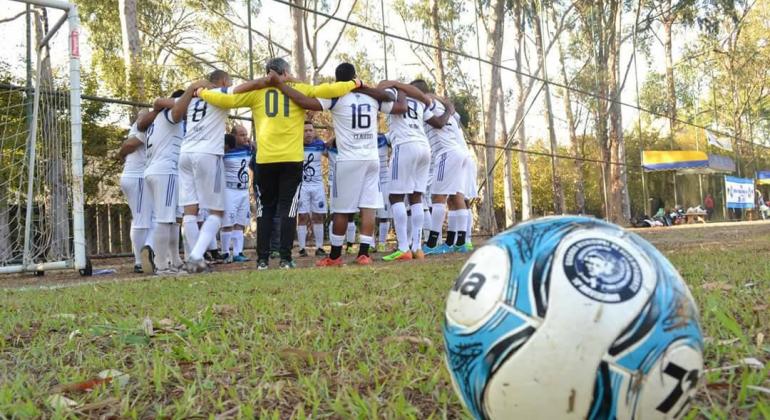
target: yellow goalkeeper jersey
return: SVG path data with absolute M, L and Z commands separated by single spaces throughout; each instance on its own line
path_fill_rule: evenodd
M 235 94 L 224 93 L 217 90 L 205 90 L 201 92 L 200 97 L 210 104 L 222 108 L 229 108 L 250 107 L 257 132 L 257 152 L 256 159 L 257 163 L 300 162 L 304 161 L 303 137 L 305 114 L 305 110 L 294 103 L 277 88 L 268 88 Z M 343 96 L 353 90 L 356 86 L 354 81 L 323 84 L 316 86 L 300 83 L 289 83 L 292 87 L 307 96 L 330 99 Z

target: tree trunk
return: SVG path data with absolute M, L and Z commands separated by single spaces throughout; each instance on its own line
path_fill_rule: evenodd
M 291 17 L 293 33 L 292 50 L 292 57 L 294 68 L 294 73 L 297 78 L 301 80 L 307 80 L 307 71 L 304 50 L 303 17 L 303 11 L 296 7 L 291 7 L 290 13 Z M 293 0 L 293 4 L 297 6 L 303 6 L 303 0 Z
M 127 97 L 139 101 L 145 101 L 145 94 L 144 79 L 142 69 L 142 46 L 137 23 L 137 0 L 119 0 L 119 9 L 122 37 L 122 44 L 126 83 L 127 89 Z M 138 108 L 133 108 L 132 113 L 132 121 L 136 116 Z
M 544 109 L 544 115 L 548 131 L 551 156 L 552 188 L 555 215 L 564 213 L 565 204 L 561 181 L 558 171 L 558 159 L 555 155 L 558 151 L 558 147 L 554 125 L 550 89 L 550 83 L 545 83 L 543 87 Z M 542 79 L 548 80 L 546 60 L 545 52 L 543 42 L 543 34 L 541 22 L 541 17 L 538 11 L 539 5 L 532 3 L 533 12 L 532 21 L 535 34 L 535 43 L 538 56 L 538 60 Z
M 516 214 L 515 201 L 513 189 L 512 164 L 512 152 L 506 148 L 504 159 L 504 169 L 503 174 L 504 196 L 505 220 L 505 228 L 511 227 L 516 221 Z M 505 100 L 502 85 L 501 77 L 497 82 L 499 90 L 499 109 L 502 132 L 500 137 L 502 145 L 507 146 L 509 134 L 507 131 L 507 124 L 505 115 Z
M 613 1 L 610 7 L 614 17 L 611 25 L 606 25 L 609 36 L 607 40 L 609 82 L 608 91 L 612 99 L 609 109 L 610 116 L 609 141 L 609 154 L 612 161 L 610 165 L 610 220 L 616 223 L 626 225 L 630 219 L 630 212 L 627 200 L 627 191 L 625 171 L 625 153 L 622 120 L 622 109 L 619 103 L 621 92 L 620 61 L 621 16 L 622 8 L 619 2 Z
M 488 78 L 490 82 L 487 92 L 488 99 L 484 125 L 487 148 L 485 152 L 487 177 L 486 192 L 485 200 L 488 202 L 485 226 L 491 229 L 491 233 L 496 233 L 497 229 L 494 211 L 494 172 L 496 133 L 498 100 L 499 99 L 497 82 L 500 78 L 500 66 L 502 53 L 504 30 L 504 10 L 505 0 L 495 0 L 492 8 L 488 14 L 489 22 L 485 25 L 489 42 L 487 53 L 489 59 L 494 65 L 490 66 L 490 73 Z
M 516 20 L 515 29 L 515 44 L 516 70 L 517 98 L 515 116 L 515 122 L 519 127 L 516 133 L 518 147 L 522 150 L 527 150 L 527 142 L 525 126 L 522 121 L 524 117 L 526 100 L 528 96 L 528 92 L 522 74 L 522 61 L 524 50 L 526 43 L 525 24 L 521 5 L 517 4 L 514 11 Z M 528 165 L 528 156 L 524 151 L 518 152 L 519 164 L 519 173 L 521 193 L 521 220 L 526 221 L 532 217 L 532 203 L 530 177 Z
M 439 17 L 439 0 L 431 0 L 431 15 L 430 19 L 431 25 L 431 29 L 433 40 L 433 44 L 439 48 L 433 48 L 433 57 L 436 68 L 435 74 L 436 80 L 436 92 L 442 96 L 446 96 L 446 81 L 445 70 L 443 62 L 443 53 L 441 49 L 443 47 L 443 43 L 441 33 Z
M 673 149 L 674 140 L 676 128 L 677 108 L 673 62 L 672 29 L 674 21 L 675 15 L 671 10 L 672 4 L 672 0 L 666 0 L 666 9 L 668 11 L 663 20 L 665 58 L 666 74 L 667 98 L 669 121 L 670 141 Z
M 570 139 L 570 143 L 575 160 L 573 161 L 576 174 L 575 194 L 576 204 L 576 214 L 582 214 L 585 212 L 585 186 L 583 170 L 583 163 L 579 145 L 576 131 L 577 127 L 572 108 L 571 93 L 570 89 L 563 89 L 564 105 Z M 567 73 L 562 45 L 559 38 L 557 44 L 562 77 L 562 83 L 566 86 L 570 85 Z

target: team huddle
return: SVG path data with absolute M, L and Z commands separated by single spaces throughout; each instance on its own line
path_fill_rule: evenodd
M 450 101 L 432 93 L 424 81 L 416 80 L 409 84 L 384 80 L 375 87 L 364 86 L 357 78 L 354 66 L 344 62 L 335 69 L 336 82 L 312 86 L 292 78 L 286 60 L 270 59 L 265 68 L 266 76 L 233 87 L 228 73 L 219 70 L 166 98 L 155 99 L 152 110 L 139 112 L 118 155 L 126 160 L 120 183 L 133 214 L 131 236 L 135 260 L 134 271 L 164 275 L 210 271 L 209 261 L 240 262 L 249 260 L 243 253 L 245 227 L 251 225 L 251 191 L 257 204 L 257 269 L 268 269 L 271 257 L 279 258 L 280 268 L 294 268 L 293 248 L 296 237 L 299 257 L 308 257 L 307 241 L 310 231 L 314 237 L 316 265 L 324 267 L 344 265 L 343 253 L 356 253 L 356 264 L 367 265 L 372 262 L 371 253 L 385 253 L 384 261 L 422 259 L 426 255 L 470 251 L 472 220 L 467 204 L 476 194 L 476 166 L 465 140 L 459 115 Z M 329 112 L 334 135 L 327 142 L 316 137 L 312 120 L 307 119 L 307 112 Z M 236 123 L 228 128 L 229 109 L 250 107 L 257 141 L 253 144 L 245 127 Z M 328 234 L 331 251 L 323 249 L 327 208 L 331 215 Z M 391 221 L 395 232 L 396 248 L 388 250 Z M 327 187 L 323 174 L 323 158 L 328 161 Z M 184 262 L 179 253 L 180 229 L 183 237 Z

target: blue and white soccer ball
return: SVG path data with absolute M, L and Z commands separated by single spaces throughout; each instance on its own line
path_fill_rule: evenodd
M 703 371 L 703 343 L 697 310 L 689 290 L 672 264 L 647 241 L 612 224 L 583 217 L 549 217 L 520 225 L 493 238 L 469 258 L 448 296 L 444 329 L 446 360 L 456 390 L 466 408 L 477 418 L 561 419 L 565 418 L 616 419 L 678 418 L 687 412 Z

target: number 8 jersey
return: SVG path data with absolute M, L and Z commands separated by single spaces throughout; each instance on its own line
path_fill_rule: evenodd
M 223 133 L 225 132 L 225 125 L 229 110 L 218 107 L 208 103 L 204 100 L 200 98 L 193 98 L 188 106 L 185 123 L 186 130 L 183 142 L 181 148 L 181 153 L 204 153 L 222 156 L 224 153 L 224 144 L 222 140 Z M 229 92 L 228 88 L 221 88 L 220 91 L 225 93 Z

